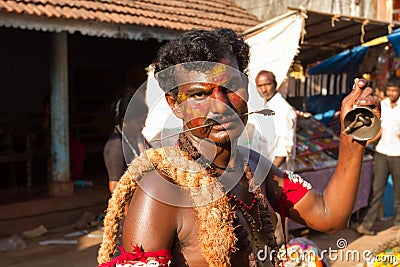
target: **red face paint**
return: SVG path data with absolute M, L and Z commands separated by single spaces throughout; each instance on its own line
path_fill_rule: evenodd
M 197 102 L 197 101 L 190 99 L 192 100 L 185 101 L 182 105 L 184 109 L 185 113 L 185 120 L 187 121 L 191 121 L 191 123 L 195 123 L 196 121 L 196 126 L 193 127 L 196 127 L 202 125 L 204 120 L 205 120 L 208 112 L 208 104 L 203 102 L 209 102 L 207 101 Z
M 207 72 L 187 71 L 179 71 L 176 76 L 181 83 L 178 87 L 178 100 L 183 111 L 183 118 L 186 129 L 203 126 L 208 118 L 218 117 L 219 118 L 231 118 L 234 113 L 240 115 L 247 112 L 247 85 L 242 82 L 242 74 L 238 74 L 238 70 L 223 64 L 219 64 Z M 191 133 L 201 138 L 210 138 L 217 142 L 226 142 L 226 138 L 238 137 L 244 129 L 244 125 L 247 121 L 247 117 L 227 122 L 221 122 L 217 125 L 198 129 L 191 131 Z M 191 78 L 194 82 L 189 82 Z
M 230 102 L 235 110 L 242 114 L 247 112 L 247 93 L 242 91 L 245 91 L 241 89 L 236 92 L 228 95 L 229 102 Z

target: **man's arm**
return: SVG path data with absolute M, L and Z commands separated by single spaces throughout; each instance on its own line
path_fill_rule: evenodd
M 123 233 L 123 244 L 125 251 L 132 252 L 132 246 L 136 246 L 143 247 L 144 252 L 152 252 L 164 249 L 170 250 L 177 230 L 177 220 L 178 208 L 174 206 L 166 204 L 153 198 L 152 196 L 157 195 L 157 190 L 164 190 L 161 188 L 146 188 L 146 192 L 141 189 L 143 188 L 137 187 L 130 203 L 127 215 L 125 219 Z M 142 180 L 151 180 L 153 175 L 160 175 L 155 171 L 153 171 L 144 176 Z
M 104 148 L 103 155 L 104 162 L 107 170 L 109 183 L 109 190 L 112 194 L 120 178 L 123 174 L 126 166 L 122 148 L 121 139 L 115 138 L 116 139 L 108 140 Z
M 109 190 L 111 194 L 113 193 L 118 183 L 118 181 L 112 181 L 110 180 L 108 184 Z
M 301 200 L 294 204 L 294 207 L 289 210 L 289 216 L 296 221 L 304 224 L 319 231 L 328 232 L 335 232 L 343 229 L 347 227 L 348 219 L 351 214 L 356 199 L 364 152 L 365 142 L 355 141 L 351 136 L 341 133 L 340 139 L 339 156 L 337 167 L 326 188 L 322 193 L 315 190 L 308 191 Z M 360 89 L 366 87 L 366 81 L 361 79 L 356 79 L 355 89 L 342 101 L 341 116 L 342 130 L 344 117 L 352 109 L 354 104 L 361 106 L 372 106 L 377 107 L 373 110 L 380 116 L 379 100 L 372 97 L 372 88 Z M 273 169 L 269 181 L 269 193 L 275 196 L 275 201 L 280 198 L 281 194 L 275 185 L 279 184 L 282 188 L 283 184 L 282 173 Z

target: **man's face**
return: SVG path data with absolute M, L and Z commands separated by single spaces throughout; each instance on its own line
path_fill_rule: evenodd
M 389 98 L 392 103 L 395 103 L 399 98 L 400 94 L 400 90 L 399 86 L 388 86 L 386 89 L 386 94 L 388 98 Z
M 208 71 L 203 72 L 197 71 L 189 71 L 183 68 L 177 72 L 178 90 L 177 101 L 185 129 L 189 129 L 207 124 L 211 122 L 216 122 L 214 126 L 204 127 L 190 132 L 201 139 L 208 138 L 214 142 L 220 144 L 229 142 L 233 138 L 238 138 L 241 134 L 247 121 L 247 116 L 237 116 L 247 112 L 247 101 L 248 97 L 247 86 L 247 80 L 244 81 L 244 75 L 237 70 L 237 63 L 225 58 L 218 64 L 214 66 Z
M 276 91 L 275 84 L 273 79 L 271 75 L 267 73 L 262 73 L 258 75 L 257 76 L 255 81 L 256 83 L 257 89 L 261 97 L 262 97 L 267 101 L 272 98 L 272 97 Z

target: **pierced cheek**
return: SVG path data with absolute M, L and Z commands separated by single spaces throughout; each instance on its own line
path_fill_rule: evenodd
M 190 121 L 190 124 L 193 126 L 191 127 L 195 127 L 202 126 L 204 123 L 204 118 L 194 118 L 194 119 Z

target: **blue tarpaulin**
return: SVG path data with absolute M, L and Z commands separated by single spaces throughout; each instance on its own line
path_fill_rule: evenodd
M 385 187 L 384 196 L 383 194 L 384 213 L 384 218 L 394 216 L 394 192 L 392 176 L 390 175 L 389 175 L 387 183 Z
M 307 97 L 306 101 L 307 111 L 313 114 L 315 119 L 316 119 L 328 126 L 335 113 L 340 106 L 341 102 L 345 95 L 341 94 L 342 95 L 325 95 L 327 96 L 319 95 L 311 96 Z
M 349 49 L 327 59 L 319 63 L 313 67 L 310 67 L 308 71 L 310 75 L 317 74 L 329 74 L 352 73 L 357 73 L 358 69 L 364 58 L 370 46 L 358 46 L 351 49 Z M 390 42 L 398 57 L 400 54 L 400 29 L 397 29 L 387 36 L 388 41 Z
M 360 65 L 364 59 L 364 57 L 369 48 L 370 47 L 364 46 L 358 46 L 347 50 L 340 53 L 321 62 L 315 66 L 309 68 L 309 75 L 318 74 L 331 74 L 352 73 L 356 73 Z
M 392 45 L 393 49 L 394 49 L 397 56 L 400 55 L 400 29 L 396 30 L 392 33 L 387 36 L 387 37 L 389 41 Z

